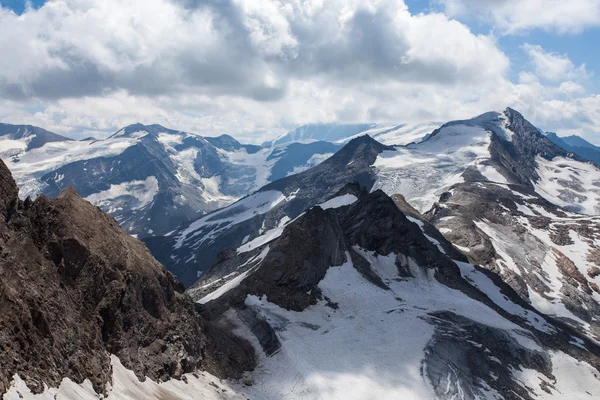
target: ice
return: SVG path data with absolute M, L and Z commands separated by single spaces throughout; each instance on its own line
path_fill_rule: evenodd
M 469 165 L 476 166 L 482 162 L 490 159 L 489 146 L 491 141 L 490 132 L 481 127 L 457 124 L 444 127 L 434 136 L 423 142 L 382 152 L 373 165 L 378 171 L 378 178 L 372 190 L 381 189 L 389 195 L 402 194 L 413 207 L 422 212 L 426 211 L 438 200 L 441 193 L 448 190 L 453 184 L 463 182 L 462 174 Z
M 136 205 L 132 205 L 130 208 L 134 210 L 140 209 L 151 203 L 159 190 L 158 180 L 153 176 L 149 176 L 143 181 L 135 181 L 125 182 L 118 184 L 111 185 L 109 189 L 95 193 L 85 198 L 87 200 L 91 203 L 99 207 L 106 206 L 111 206 L 113 201 L 118 198 L 124 196 L 130 196 L 136 198 L 138 202 Z M 113 212 L 117 210 L 108 210 L 108 212 Z
M 321 207 L 323 209 L 337 208 L 349 205 L 355 203 L 358 199 L 357 197 L 351 194 L 346 194 L 331 199 L 317 206 Z
M 567 207 L 576 212 L 585 214 L 596 215 L 600 214 L 600 171 L 597 167 L 590 163 L 581 162 L 561 157 L 557 157 L 550 161 L 537 155 L 536 160 L 538 167 L 538 173 L 541 179 L 534 183 L 536 192 L 551 202 L 560 206 Z
M 195 221 L 177 237 L 175 249 L 180 248 L 184 242 L 193 238 L 198 234 L 202 228 L 211 227 L 211 234 L 203 236 L 202 240 L 212 239 L 215 235 L 233 226 L 249 219 L 259 214 L 264 214 L 287 198 L 281 192 L 272 190 L 270 191 L 258 192 L 245 198 L 230 206 L 213 213 L 206 215 Z

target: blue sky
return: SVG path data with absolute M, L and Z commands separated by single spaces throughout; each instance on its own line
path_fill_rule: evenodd
M 0 53 L 0 122 L 31 123 L 72 137 L 105 136 L 132 122 L 155 123 L 209 135 L 228 133 L 248 142 L 260 142 L 295 126 L 313 122 L 372 122 L 391 124 L 463 119 L 509 106 L 517 109 L 540 128 L 563 135 L 577 134 L 600 145 L 600 53 L 595 49 L 600 39 L 600 0 L 303 0 L 93 0 L 0 0 Z
M 12 9 L 16 13 L 20 14 L 25 10 L 27 2 L 33 7 L 38 8 L 45 3 L 45 0 L 33 0 L 29 1 L 17 0 L 2 0 L 0 2 L 4 7 Z

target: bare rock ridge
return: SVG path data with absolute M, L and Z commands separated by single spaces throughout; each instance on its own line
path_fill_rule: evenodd
M 121 230 L 116 221 L 77 195 L 73 189 L 65 189 L 53 200 L 41 195 L 35 201 L 18 199 L 18 189 L 4 163 L 0 163 L 0 308 L 0 394 L 7 390 L 14 375 L 18 374 L 35 393 L 43 390 L 43 386 L 57 387 L 65 376 L 79 383 L 88 378 L 98 393 L 103 392 L 111 378 L 110 354 L 117 355 L 125 367 L 133 370 L 140 379 L 148 377 L 159 381 L 178 377 L 201 367 L 220 377 L 236 377 L 254 365 L 254 352 L 245 342 L 207 323 L 195 312 L 193 304 L 183 292 L 183 286 L 160 264 L 154 259 L 143 244 Z
M 506 399 L 535 399 L 537 390 L 521 383 L 515 371 L 530 370 L 540 374 L 540 391 L 557 393 L 552 356 L 559 351 L 600 371 L 600 346 L 570 327 L 547 317 L 519 298 L 516 292 L 495 274 L 478 267 L 464 265 L 465 258 L 442 236 L 429 236 L 436 228 L 414 217 L 408 218 L 386 194 L 379 190 L 370 193 L 354 183 L 341 189 L 336 196 L 350 193 L 358 198 L 354 203 L 333 208 L 312 207 L 287 226 L 279 237 L 249 252 L 225 251 L 198 283 L 187 291 L 198 303 L 199 312 L 207 319 L 224 325 L 241 321 L 256 338 L 266 356 L 272 358 L 286 352 L 282 339 L 294 337 L 295 329 L 312 330 L 328 340 L 328 335 L 335 335 L 335 318 L 358 320 L 364 317 L 355 309 L 356 303 L 337 304 L 340 298 L 327 296 L 326 289 L 340 296 L 346 291 L 358 289 L 345 282 L 330 282 L 322 288 L 321 283 L 331 271 L 351 265 L 365 281 L 351 281 L 358 286 L 365 285 L 372 297 L 356 298 L 371 304 L 363 312 L 380 313 L 376 323 L 383 322 L 395 312 L 406 316 L 402 323 L 410 324 L 411 317 L 429 323 L 435 331 L 426 346 L 420 369 L 421 378 L 431 383 L 437 399 L 459 398 L 472 399 L 483 398 L 490 388 Z M 378 310 L 374 299 L 377 290 L 395 297 L 399 308 Z M 470 311 L 486 305 L 484 322 L 498 318 L 511 322 L 513 329 L 479 321 Z M 321 309 L 331 327 L 299 322 L 303 313 L 318 314 Z M 452 293 L 446 301 L 453 303 L 452 297 L 465 299 L 466 308 L 434 305 L 444 294 Z M 390 331 L 390 340 L 380 344 L 392 352 L 403 346 L 402 341 L 394 341 Z M 424 285 L 412 307 L 409 290 L 420 285 Z M 381 268 L 382 258 L 392 257 L 394 261 L 389 267 Z M 533 340 L 536 346 L 524 345 L 517 335 Z M 431 300 L 425 292 L 432 284 L 436 285 Z M 468 274 L 477 279 L 465 278 L 462 267 L 472 269 Z M 353 352 L 366 351 L 357 345 Z M 332 351 L 330 357 L 343 357 Z M 477 281 L 490 283 L 478 286 Z
M 371 166 L 382 151 L 393 149 L 378 142 L 366 134 L 352 140 L 331 157 L 315 167 L 297 174 L 280 179 L 261 188 L 256 194 L 278 191 L 287 199 L 277 204 L 266 214 L 259 213 L 229 229 L 225 229 L 212 220 L 213 213 L 200 218 L 207 223 L 187 238 L 182 239 L 182 245 L 174 247 L 178 236 L 195 222 L 185 223 L 168 236 L 144 238 L 145 242 L 157 258 L 187 286 L 192 285 L 198 278 L 198 273 L 207 270 L 216 260 L 218 255 L 223 249 L 232 248 L 242 243 L 244 237 L 255 237 L 260 229 L 267 230 L 277 226 L 283 218 L 295 218 L 305 210 L 332 196 L 349 182 L 357 182 L 368 189 L 372 188 L 377 177 L 375 172 Z M 215 212 L 221 215 L 226 214 L 231 218 L 251 206 L 244 204 L 249 198 L 245 198 L 224 209 Z M 210 236 L 210 240 L 202 239 Z

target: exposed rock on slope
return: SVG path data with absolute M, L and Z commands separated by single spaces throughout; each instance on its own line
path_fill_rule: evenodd
M 44 384 L 56 387 L 65 376 L 79 383 L 89 378 L 97 392 L 102 392 L 111 375 L 110 354 L 118 356 L 124 366 L 134 371 L 141 378 L 148 376 L 155 380 L 165 380 L 199 368 L 206 369 L 220 376 L 239 376 L 242 370 L 252 368 L 253 354 L 244 342 L 204 323 L 183 291 L 183 286 L 154 259 L 142 243 L 123 232 L 115 220 L 81 198 L 71 189 L 63 190 L 54 201 L 42 195 L 35 200 L 19 201 L 17 187 L 4 163 L 0 162 L 0 310 L 0 394 L 7 390 L 13 375 L 18 374 L 32 390 L 41 391 Z
M 598 265 L 598 245 L 600 226 L 600 218 L 569 213 L 550 203 L 524 185 L 508 185 L 486 182 L 457 184 L 426 215 L 445 237 L 459 247 L 471 262 L 481 265 L 499 274 L 521 297 L 546 313 L 562 320 L 593 337 L 600 339 L 600 327 L 597 317 L 600 312 L 600 277 L 587 273 Z
M 571 328 L 554 321 L 521 300 L 517 294 L 496 275 L 464 262 L 461 254 L 446 252 L 453 247 L 440 235 L 430 236 L 436 229 L 414 217 L 407 218 L 382 190 L 369 194 L 350 184 L 320 206 L 311 208 L 285 227 L 281 235 L 250 250 L 223 252 L 219 260 L 189 292 L 196 300 L 203 316 L 220 324 L 234 326 L 258 347 L 260 354 L 260 366 L 252 375 L 254 384 L 248 393 L 258 398 L 271 399 L 364 398 L 443 399 L 516 398 L 532 400 L 543 397 L 586 396 L 599 390 L 600 347 Z
M 140 237 L 166 234 L 185 221 L 193 220 L 206 213 L 227 205 L 272 181 L 314 166 L 337 150 L 339 145 L 323 142 L 286 144 L 268 148 L 242 144 L 230 136 L 206 137 L 174 130 L 157 125 L 134 124 L 124 128 L 105 140 L 90 138 L 79 141 L 61 141 L 56 137 L 43 136 L 39 129 L 20 140 L 6 140 L 0 124 L 0 157 L 4 158 L 20 186 L 23 197 L 41 194 L 54 198 L 63 188 L 74 187 L 80 195 L 112 215 L 125 230 Z M 20 134 L 27 133 L 29 128 L 20 127 Z
M 300 215 L 303 211 L 336 194 L 346 183 L 355 181 L 370 189 L 377 178 L 371 166 L 380 152 L 393 148 L 381 144 L 366 135 L 353 140 L 328 159 L 317 166 L 306 171 L 278 180 L 267 185 L 254 194 L 242 199 L 228 207 L 207 215 L 193 222 L 184 225 L 168 236 L 145 239 L 147 244 L 155 256 L 186 285 L 192 285 L 198 278 L 217 258 L 217 254 L 224 249 L 233 248 L 253 240 L 260 236 L 276 234 L 286 223 Z
M 7 148 L 3 145 L 1 153 L 2 157 L 11 156 L 18 153 L 23 150 L 30 150 L 41 147 L 47 143 L 62 141 L 70 141 L 71 139 L 32 125 L 15 125 L 0 123 L 0 144 L 4 140 L 12 140 L 13 144 Z M 13 151 L 9 151 L 11 147 L 13 148 Z

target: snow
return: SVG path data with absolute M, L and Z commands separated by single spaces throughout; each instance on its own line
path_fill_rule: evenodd
M 244 253 L 255 249 L 262 246 L 267 243 L 279 237 L 283 232 L 286 226 L 291 222 L 289 217 L 285 216 L 279 222 L 278 226 L 265 232 L 261 235 L 248 242 L 249 236 L 245 238 L 242 245 L 237 250 L 238 254 Z
M 3 155 L 12 155 L 20 153 L 26 150 L 28 143 L 27 141 L 22 139 L 20 140 L 10 139 L 4 138 L 0 138 L 0 153 Z
M 372 190 L 381 189 L 389 195 L 402 194 L 413 207 L 422 212 L 426 211 L 438 200 L 441 193 L 448 190 L 453 184 L 463 182 L 462 174 L 467 167 L 471 165 L 476 166 L 490 159 L 489 147 L 491 140 L 491 133 L 480 127 L 458 124 L 443 127 L 436 135 L 423 142 L 382 152 L 375 161 L 374 166 L 378 171 L 378 178 Z
M 109 189 L 88 196 L 84 199 L 95 205 L 101 207 L 105 206 L 110 207 L 116 207 L 113 201 L 118 198 L 124 196 L 133 196 L 137 201 L 137 205 L 128 206 L 134 210 L 140 209 L 151 203 L 159 190 L 158 180 L 153 176 L 149 176 L 143 181 L 136 181 L 138 180 L 111 185 Z M 109 209 L 108 212 L 113 212 L 117 209 Z
M 279 191 L 270 191 L 258 192 L 245 198 L 230 206 L 213 213 L 204 216 L 194 222 L 178 236 L 174 248 L 178 249 L 187 241 L 202 233 L 203 228 L 211 227 L 209 235 L 203 235 L 202 240 L 210 240 L 220 232 L 260 214 L 265 214 L 287 198 Z
M 429 313 L 441 310 L 450 310 L 487 325 L 506 330 L 523 345 L 529 348 L 539 350 L 539 346 L 524 334 L 520 327 L 503 318 L 493 310 L 460 292 L 439 284 L 433 277 L 433 270 L 420 268 L 413 261 L 410 265 L 415 279 L 399 280 L 395 260 L 402 255 L 382 255 L 354 246 L 355 250 L 371 263 L 372 268 L 391 289 L 384 290 L 368 282 L 353 266 L 348 254 L 346 263 L 339 267 L 331 267 L 319 285 L 323 295 L 339 305 L 335 311 L 322 302 L 301 312 L 288 311 L 270 302 L 265 297 L 247 296 L 246 304 L 272 325 L 283 347 L 273 355 L 267 358 L 260 349 L 255 337 L 233 312 L 226 313 L 229 322 L 238 327 L 235 332 L 247 338 L 258 348 L 259 366 L 252 374 L 254 385 L 247 389 L 249 398 L 294 400 L 299 399 L 435 399 L 430 383 L 421 374 L 422 361 L 425 356 L 425 348 L 434 333 L 434 327 L 425 319 Z M 505 307 L 518 310 L 506 302 Z
M 393 126 L 377 126 L 352 136 L 339 141 L 336 143 L 345 143 L 355 138 L 366 134 L 383 144 L 388 145 L 407 145 L 411 143 L 420 143 L 426 135 L 430 134 L 442 125 L 438 123 L 422 123 L 420 124 L 405 124 Z
M 230 280 L 216 290 L 210 293 L 196 302 L 201 303 L 199 304 L 204 304 L 210 301 L 218 298 L 224 294 L 238 286 L 250 273 L 254 271 L 254 269 L 248 269 L 234 278 Z
M 350 205 L 359 200 L 355 195 L 350 194 L 346 194 L 331 199 L 317 206 L 323 209 L 337 208 Z
M 587 400 L 595 398 L 600 391 L 600 379 L 598 379 L 598 371 L 585 362 L 576 360 L 562 352 L 551 352 L 552 374 L 556 379 L 550 380 L 542 374 L 534 370 L 523 369 L 522 371 L 514 371 L 515 376 L 524 383 L 529 388 L 534 391 L 536 399 L 544 400 L 548 399 L 550 400 L 559 398 L 573 400 Z M 549 394 L 540 388 L 541 382 L 545 382 L 550 384 L 549 388 L 552 394 Z
M 492 182 L 496 182 L 504 184 L 507 184 L 508 182 L 505 177 L 498 172 L 495 167 L 487 165 L 477 165 L 478 169 L 481 174 L 487 179 Z
M 68 163 L 100 157 L 108 157 L 117 156 L 131 146 L 136 143 L 137 139 L 129 138 L 115 138 L 99 141 L 72 141 L 50 142 L 39 148 L 33 149 L 19 155 L 19 162 L 10 158 L 4 160 L 11 171 L 20 188 L 20 197 L 36 196 L 44 184 L 38 179 L 43 175 Z
M 104 399 L 109 400 L 173 399 L 184 400 L 204 399 L 209 400 L 244 400 L 249 397 L 244 393 L 245 389 L 242 385 L 236 382 L 224 381 L 206 372 L 201 372 L 197 374 L 185 374 L 186 382 L 182 380 L 174 380 L 158 383 L 147 377 L 142 383 L 132 371 L 125 368 L 117 357 L 112 354 L 111 363 L 113 372 L 112 379 L 112 385 L 109 385 L 108 394 Z M 15 375 L 10 389 L 4 396 L 4 400 L 97 400 L 103 398 L 94 392 L 92 385 L 88 380 L 79 385 L 67 378 L 63 379 L 59 388 L 47 388 L 42 394 L 33 395 L 22 379 Z
M 528 324 L 537 329 L 546 333 L 552 333 L 556 330 L 552 326 L 548 324 L 542 316 L 532 311 L 527 310 L 520 306 L 514 303 L 501 293 L 500 289 L 484 274 L 476 270 L 473 265 L 458 261 L 454 261 L 459 268 L 463 277 L 484 293 L 496 304 L 506 311 L 510 313 L 521 317 L 528 321 Z
M 592 164 L 577 161 L 561 157 L 556 157 L 551 161 L 545 159 L 537 155 L 536 160 L 538 166 L 537 170 L 540 180 L 534 183 L 536 192 L 549 201 L 560 206 L 568 207 L 573 211 L 580 213 L 594 215 L 600 214 L 600 170 Z
M 528 216 L 536 216 L 536 214 L 527 206 L 517 203 L 515 203 L 517 207 L 517 210 Z

